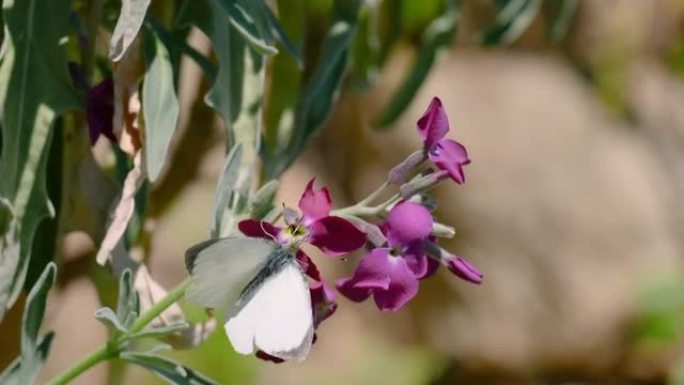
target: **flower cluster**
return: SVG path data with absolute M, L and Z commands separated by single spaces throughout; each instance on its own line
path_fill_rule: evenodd
M 314 179 L 308 183 L 298 205 L 301 213 L 286 207 L 281 214 L 284 223 L 282 227 L 265 221 L 250 219 L 239 222 L 239 231 L 248 236 L 272 239 L 287 247 L 296 247 L 305 242 L 312 244 L 328 256 L 339 256 L 366 246 L 366 251 L 351 276 L 337 281 L 335 285 L 338 291 L 348 299 L 359 302 L 372 297 L 379 310 L 396 311 L 408 303 L 418 293 L 419 281 L 433 275 L 441 265 L 460 278 L 479 285 L 484 277 L 473 265 L 464 259 L 448 252 L 437 245 L 438 237 L 451 237 L 454 233 L 451 227 L 436 222 L 431 212 L 436 206 L 425 192 L 445 180 L 451 179 L 459 185 L 465 182 L 464 166 L 470 163 L 465 147 L 456 141 L 445 138 L 449 130 L 448 119 L 439 98 L 434 98 L 423 116 L 418 120 L 417 130 L 423 141 L 423 146 L 390 171 L 386 182 L 376 191 L 355 205 L 332 211 L 332 201 L 326 188 L 314 189 Z M 315 327 L 334 313 L 337 307 L 335 293 L 323 278 L 313 262 L 300 248 L 296 250 L 296 259 L 309 279 Z M 389 189 L 399 190 L 392 197 L 377 205 L 370 205 Z M 256 355 L 263 359 L 280 362 L 278 358 L 260 352 Z

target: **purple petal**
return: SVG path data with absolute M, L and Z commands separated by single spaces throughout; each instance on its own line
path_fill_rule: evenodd
M 429 211 L 422 205 L 408 201 L 403 201 L 394 206 L 388 215 L 389 233 L 388 237 L 391 245 L 408 245 L 417 240 L 424 239 L 430 235 L 432 229 L 433 219 Z
M 108 78 L 89 90 L 86 99 L 86 118 L 89 128 L 91 143 L 93 146 L 101 134 L 116 144 L 117 140 L 113 132 L 114 96 L 114 90 L 112 78 Z
M 363 257 L 358 265 L 352 278 L 351 283 L 355 288 L 376 289 L 388 289 L 390 282 L 390 271 L 391 267 L 390 258 L 390 248 L 377 248 L 372 250 Z
M 245 235 L 249 237 L 254 237 L 263 238 L 271 240 L 276 240 L 278 236 L 282 229 L 264 221 L 255 220 L 251 219 L 246 219 L 248 220 L 243 220 L 238 223 L 238 229 Z
M 483 280 L 483 274 L 473 265 L 464 259 L 460 257 L 455 256 L 446 261 L 447 268 L 454 274 L 462 279 L 476 284 L 480 284 Z
M 373 294 L 375 302 L 378 308 L 383 311 L 395 311 L 400 309 L 416 295 L 418 291 L 418 281 L 414 274 L 408 266 L 404 258 L 389 256 L 389 264 L 390 284 L 386 290 L 374 290 Z
M 461 184 L 465 183 L 465 177 L 463 167 L 471 162 L 464 146 L 457 142 L 449 139 L 443 139 L 430 148 L 428 155 L 430 159 L 439 169 L 447 171 L 449 175 L 456 183 Z
M 322 188 L 317 190 L 313 189 L 315 178 L 309 181 L 304 192 L 299 201 L 299 208 L 301 209 L 306 224 L 327 216 L 332 208 L 332 202 L 327 188 Z
M 366 235 L 350 222 L 340 217 L 332 216 L 327 216 L 315 221 L 309 225 L 309 229 L 310 233 L 308 242 L 322 250 L 326 254 L 332 256 L 336 256 L 344 254 L 357 249 L 365 245 L 366 241 Z
M 311 282 L 309 285 L 314 321 L 314 327 L 317 328 L 322 322 L 333 314 L 337 310 L 336 296 L 333 290 L 323 281 L 316 282 Z
M 439 98 L 434 97 L 422 117 L 418 120 L 417 125 L 418 132 L 424 140 L 426 148 L 429 148 L 443 138 L 449 130 L 449 124 L 448 119 L 441 102 Z
M 339 292 L 347 298 L 352 301 L 357 302 L 362 302 L 366 300 L 371 294 L 371 290 L 364 288 L 358 288 L 354 287 L 354 283 L 353 278 L 344 278 L 346 279 L 341 279 L 336 282 L 336 287 Z
M 429 257 L 427 259 L 427 269 L 425 273 L 422 277 L 419 277 L 419 279 L 425 279 L 430 277 L 435 274 L 438 269 L 441 263 L 437 260 Z
M 428 271 L 428 257 L 425 253 L 422 246 L 422 242 L 418 241 L 419 242 L 415 242 L 404 250 L 403 257 L 408 267 L 414 274 L 416 278 L 421 279 L 427 275 Z
M 322 282 L 322 278 L 319 271 L 314 263 L 309 256 L 305 254 L 302 250 L 297 250 L 295 257 L 300 266 L 307 276 L 318 282 Z

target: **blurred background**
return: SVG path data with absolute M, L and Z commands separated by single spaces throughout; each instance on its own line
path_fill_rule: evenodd
M 354 304 L 339 296 L 338 312 L 321 327 L 310 357 L 305 363 L 272 364 L 234 353 L 221 329 L 198 349 L 171 353 L 225 384 L 568 384 L 684 384 L 684 63 L 684 0 L 579 0 L 562 39 L 549 39 L 545 18 L 539 13 L 512 44 L 482 47 L 481 34 L 497 17 L 488 0 L 463 0 L 460 6 L 458 34 L 437 60 L 409 107 L 387 128 L 377 129 L 376 120 L 418 55 L 425 54 L 409 42 L 397 43 L 371 84 L 357 87 L 358 73 L 351 76 L 322 134 L 313 139 L 303 157 L 285 174 L 277 200 L 293 206 L 311 176 L 329 188 L 338 207 L 359 200 L 384 179 L 387 170 L 420 146 L 414 124 L 434 95 L 442 98 L 452 127 L 450 136 L 466 145 L 473 163 L 466 168 L 467 184 L 440 186 L 438 220 L 455 226 L 457 234 L 446 248 L 471 260 L 486 276 L 482 286 L 468 284 L 443 271 L 433 279 L 422 281 L 418 297 L 399 313 L 381 313 L 370 303 Z M 183 59 L 180 72 L 181 124 L 170 165 L 161 181 L 152 187 L 145 245 L 152 275 L 168 289 L 184 278 L 183 254 L 187 247 L 206 238 L 210 223 L 211 203 L 225 152 L 222 126 L 201 99 L 208 87 L 194 61 Z M 92 317 L 100 302 L 90 276 L 99 274 L 91 262 L 97 247 L 82 233 L 72 233 L 62 243 L 63 264 L 57 289 L 52 292 L 44 326 L 57 332 L 52 354 L 41 377 L 46 380 L 106 340 L 107 330 Z M 75 384 L 156 384 L 162 382 L 148 373 L 114 363 L 97 367 L 76 380 Z M 430 2 L 411 1 L 399 6 L 408 35 L 419 32 L 431 15 Z M 333 260 L 308 250 L 330 280 L 349 275 L 357 255 L 347 261 Z M 0 330 L 0 368 L 17 353 L 14 336 Z M 211 50 L 205 36 L 193 30 L 188 38 L 202 53 Z M 101 139 L 94 151 L 106 163 L 106 144 Z M 20 319 L 21 307 L 15 307 L 5 324 Z

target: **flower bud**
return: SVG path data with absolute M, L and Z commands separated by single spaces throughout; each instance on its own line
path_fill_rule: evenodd
M 272 210 L 274 206 L 273 206 L 272 202 L 279 184 L 278 180 L 274 179 L 263 185 L 252 197 L 250 203 L 250 216 L 254 218 L 262 218 Z
M 400 186 L 400 195 L 406 199 L 410 198 L 414 195 L 419 194 L 428 190 L 436 186 L 443 180 L 448 177 L 448 173 L 444 171 L 438 171 L 427 174 L 414 179 L 409 182 L 404 184 Z
M 432 226 L 432 228 L 431 235 L 442 238 L 453 238 L 455 234 L 455 229 L 451 226 L 446 225 L 438 222 L 434 222 Z
M 462 258 L 457 256 L 450 256 L 446 261 L 446 265 L 449 270 L 450 271 L 457 276 L 462 279 L 476 284 L 480 284 L 483 280 L 483 274 L 473 265 L 469 262 Z
M 389 184 L 393 184 L 398 185 L 402 183 L 410 177 L 413 170 L 427 159 L 426 154 L 424 150 L 420 150 L 411 154 L 398 165 L 392 168 L 388 174 L 387 180 Z

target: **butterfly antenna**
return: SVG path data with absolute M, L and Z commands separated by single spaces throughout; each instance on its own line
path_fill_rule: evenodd
M 266 234 L 275 242 L 277 242 L 277 240 L 275 236 L 267 231 L 264 227 L 263 223 L 264 223 L 263 221 L 259 221 L 259 225 L 262 231 Z

